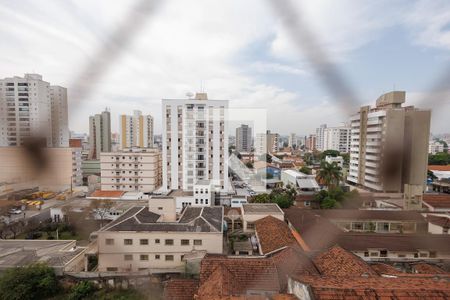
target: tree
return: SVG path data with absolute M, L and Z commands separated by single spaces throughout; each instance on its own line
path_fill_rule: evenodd
M 327 150 L 323 151 L 320 155 L 320 159 L 322 160 L 325 159 L 326 155 L 327 156 L 335 157 L 340 156 L 340 152 L 336 150 Z
M 350 158 L 350 154 L 348 153 L 341 153 L 342 159 L 343 157 L 344 165 L 345 166 L 349 166 Z
M 318 178 L 325 183 L 325 184 L 328 188 L 329 189 L 333 187 L 338 186 L 342 178 L 341 169 L 337 164 L 336 162 L 331 163 L 325 162 L 327 161 L 322 161 L 320 170 L 319 170 L 318 174 Z
M 438 179 L 436 178 L 438 177 L 434 175 L 433 171 L 429 170 L 427 172 L 427 177 L 428 177 L 432 180 Z
M 429 165 L 448 165 L 450 162 L 450 154 L 444 152 L 440 152 L 433 155 L 429 155 L 428 162 Z
M 101 200 L 95 199 L 97 200 L 92 200 L 90 207 L 93 212 L 100 218 L 100 227 L 103 227 L 105 218 L 106 216 L 111 210 L 114 204 L 112 200 L 106 199 Z
M 313 174 L 312 173 L 312 169 L 306 166 L 302 166 L 299 170 L 299 172 L 309 175 Z
M 271 198 L 269 194 L 265 193 L 261 194 L 260 194 L 253 196 L 251 202 L 254 203 L 270 203 Z
M 39 263 L 23 267 L 14 268 L 6 270 L 0 280 L 0 299 L 23 300 L 46 299 L 56 295 L 59 291 L 59 284 L 54 269 L 44 264 Z

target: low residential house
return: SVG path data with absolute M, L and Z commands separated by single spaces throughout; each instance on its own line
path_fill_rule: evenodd
M 276 218 L 272 216 L 268 216 L 255 221 L 255 234 L 257 239 L 258 245 L 259 255 L 268 255 L 278 251 L 287 247 L 295 247 L 299 246 L 287 223 L 282 220 Z
M 286 186 L 292 186 L 296 188 L 301 192 L 305 193 L 306 192 L 314 193 L 319 191 L 320 187 L 316 180 L 314 175 L 309 175 L 299 172 L 295 170 L 283 170 L 281 173 L 281 179 L 285 187 Z
M 397 233 L 423 233 L 427 232 L 427 222 L 423 216 L 418 212 L 412 211 L 376 210 L 341 209 L 340 209 L 330 209 L 326 210 L 313 210 L 312 213 L 320 216 L 330 221 L 344 231 L 355 232 Z
M 1 255 L 0 266 L 0 272 L 12 268 L 20 267 L 35 263 L 44 263 L 53 268 L 58 276 L 68 272 L 77 272 L 84 271 L 87 266 L 87 262 L 84 254 L 87 248 L 77 246 L 75 240 L 21 240 L 15 239 L 13 240 L 0 240 L 0 251 Z
M 428 232 L 432 234 L 450 234 L 450 216 L 446 215 L 441 215 L 437 214 L 437 215 L 432 214 L 428 214 L 426 218 L 428 222 Z
M 284 220 L 284 212 L 280 209 L 278 205 L 273 203 L 248 203 L 242 205 L 242 212 L 243 228 L 244 232 L 253 232 L 255 228 L 255 222 L 258 220 L 268 216 L 272 216 L 280 220 Z
M 292 207 L 284 210 L 286 218 L 291 229 L 295 230 L 297 236 L 300 244 L 305 251 L 320 251 L 336 244 L 368 261 L 392 261 L 425 260 L 435 261 L 444 260 L 450 260 L 450 235 L 437 235 L 425 233 L 390 233 L 356 232 L 346 231 L 328 219 L 313 211 Z
M 334 246 L 312 258 L 319 274 L 298 274 L 288 275 L 288 285 L 287 292 L 302 300 L 319 299 L 442 299 L 448 299 L 450 295 L 450 274 L 433 265 L 415 267 L 411 265 L 408 269 L 414 271 L 414 273 L 403 272 L 390 265 L 370 265 L 359 258 L 338 246 Z
M 431 212 L 444 212 L 442 213 L 450 212 L 450 194 L 429 194 L 425 193 L 423 196 L 423 202 L 422 202 L 425 209 Z
M 175 212 L 175 203 L 166 199 L 149 199 L 149 206 L 136 206 L 131 208 L 114 221 L 96 232 L 98 247 L 98 268 L 99 272 L 110 271 L 117 271 L 121 272 L 147 270 L 152 273 L 185 272 L 186 263 L 185 256 L 194 253 L 202 252 L 207 253 L 222 253 L 223 247 L 223 207 L 197 207 L 187 206 L 178 219 Z

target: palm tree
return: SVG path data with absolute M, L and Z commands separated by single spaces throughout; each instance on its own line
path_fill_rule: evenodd
M 328 189 L 329 189 L 338 185 L 342 178 L 341 169 L 337 164 L 336 162 L 331 163 L 325 162 L 327 161 L 322 161 L 320 170 L 319 171 L 317 177 L 323 182 L 324 182 Z

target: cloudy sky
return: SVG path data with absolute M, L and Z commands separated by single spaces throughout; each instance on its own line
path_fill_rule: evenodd
M 186 93 L 199 91 L 203 87 L 211 99 L 229 99 L 231 107 L 264 108 L 268 110 L 268 126 L 273 131 L 285 134 L 292 132 L 303 135 L 311 132 L 320 124 L 338 125 L 347 120 L 349 114 L 357 110 L 346 103 L 325 85 L 303 44 L 293 42 L 293 29 L 287 27 L 273 3 L 280 5 L 284 1 L 264 0 L 228 1 L 200 0 L 173 0 L 157 2 L 143 1 L 110 1 L 62 0 L 20 1 L 0 0 L 0 78 L 27 73 L 40 73 L 52 84 L 65 86 L 69 89 L 70 117 L 70 129 L 79 132 L 88 132 L 88 116 L 109 107 L 111 111 L 114 131 L 118 131 L 118 115 L 138 109 L 155 117 L 156 133 L 161 131 L 161 98 L 184 98 Z M 335 65 L 340 81 L 349 87 L 359 104 L 372 104 L 380 94 L 394 89 L 407 91 L 407 102 L 425 108 L 433 109 L 432 132 L 437 133 L 450 132 L 448 117 L 450 110 L 449 98 L 444 94 L 450 68 L 450 1 L 362 1 L 297 1 L 293 12 L 301 20 L 302 28 L 313 34 L 316 44 L 329 61 Z

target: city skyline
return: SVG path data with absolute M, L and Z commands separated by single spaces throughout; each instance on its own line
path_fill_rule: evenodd
M 303 56 L 294 49 L 275 14 L 267 5 L 254 2 L 237 5 L 233 3 L 205 3 L 194 9 L 187 4 L 172 1 L 158 7 L 131 41 L 120 53 L 117 64 L 109 67 L 103 78 L 90 85 L 87 79 L 83 86 L 94 88 L 89 96 L 79 100 L 73 88 L 80 66 L 88 66 L 95 58 L 94 53 L 105 43 L 112 43 L 107 38 L 117 26 L 113 20 L 122 19 L 122 15 L 133 7 L 134 0 L 109 7 L 106 2 L 94 3 L 90 12 L 81 2 L 71 3 L 51 2 L 40 4 L 24 1 L 19 3 L 5 2 L 0 5 L 0 12 L 3 28 L 10 28 L 8 24 L 14 24 L 14 30 L 1 31 L 0 36 L 9 42 L 2 45 L 2 77 L 32 72 L 42 74 L 48 81 L 68 88 L 70 129 L 77 132 L 89 132 L 85 117 L 108 106 L 112 113 L 112 128 L 118 128 L 118 114 L 131 114 L 135 108 L 155 117 L 155 134 L 161 133 L 160 100 L 164 98 L 183 98 L 187 92 L 205 91 L 213 98 L 230 100 L 230 107 L 259 107 L 270 109 L 267 126 L 274 132 L 289 134 L 292 128 L 299 128 L 297 135 L 310 134 L 321 123 L 338 124 L 357 111 L 357 107 L 342 111 L 332 95 L 328 94 Z M 393 8 L 386 12 L 383 3 L 364 3 L 345 1 L 337 5 L 330 1 L 315 3 L 304 3 L 304 12 L 321 45 L 331 50 L 329 54 L 359 94 L 360 105 L 372 103 L 377 96 L 393 89 L 407 91 L 409 103 L 425 109 L 435 108 L 431 129 L 434 134 L 446 132 L 445 119 L 439 111 L 448 111 L 448 100 L 441 94 L 442 99 L 429 107 L 420 98 L 430 99 L 436 96 L 427 94 L 445 70 L 448 59 L 446 51 L 450 46 L 446 38 L 449 19 L 445 14 L 446 3 L 442 1 L 426 6 L 423 1 L 388 3 Z M 342 18 L 339 11 L 351 12 L 351 17 Z M 102 11 L 103 17 L 94 17 L 91 11 Z M 173 18 L 177 11 L 184 11 L 183 17 Z M 24 53 L 32 45 L 35 50 L 31 55 Z M 161 27 L 167 29 L 163 35 L 158 32 Z M 258 28 L 272 28 L 264 32 Z M 171 78 L 161 74 L 174 74 Z M 366 26 L 354 26 L 355 22 Z M 21 60 L 13 59 L 21 55 Z M 376 75 L 383 72 L 382 78 Z

